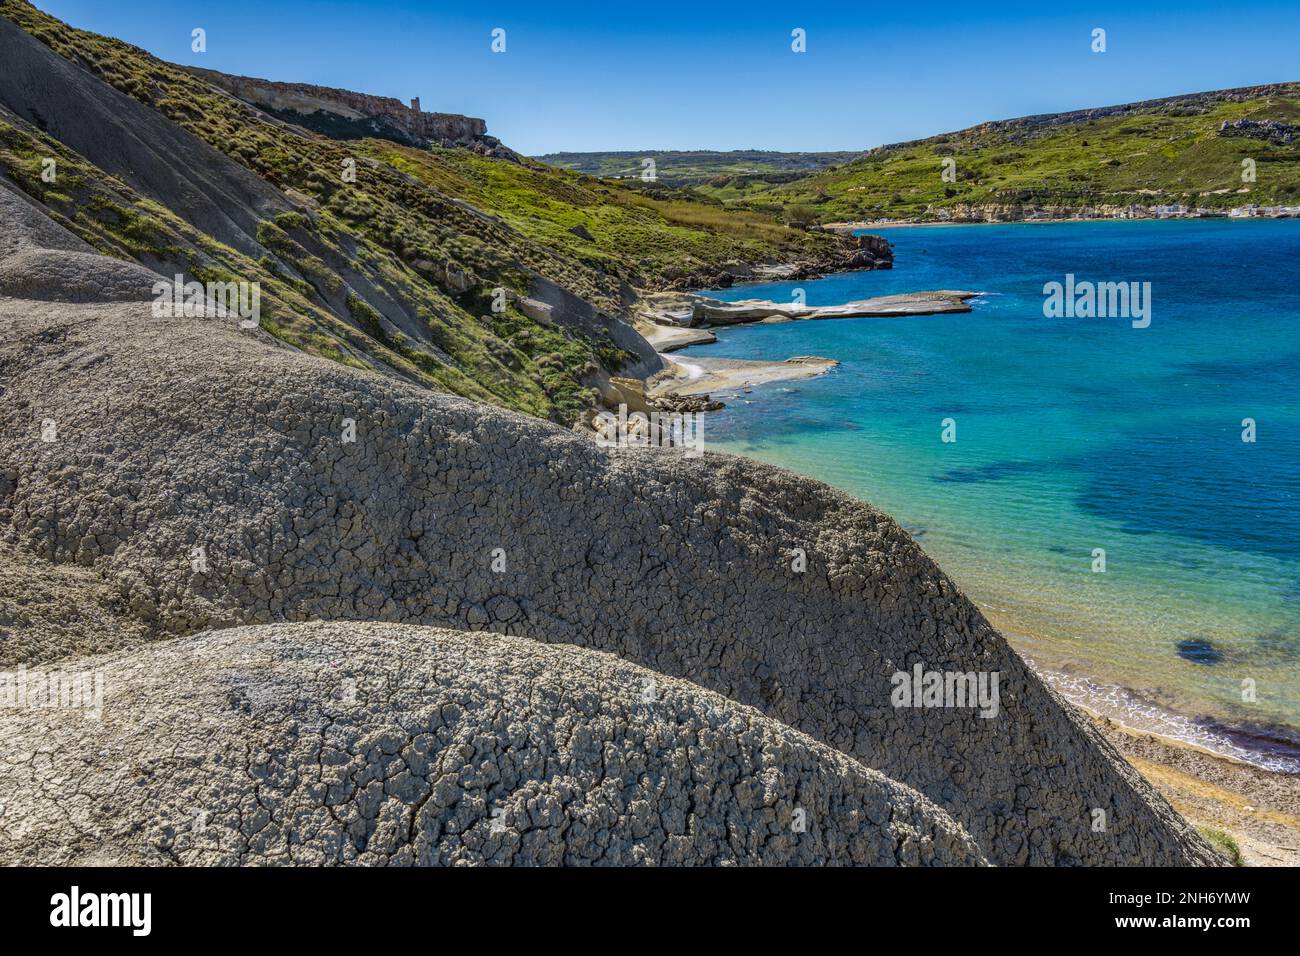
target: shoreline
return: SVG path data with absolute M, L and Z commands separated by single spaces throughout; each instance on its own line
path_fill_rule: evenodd
M 1235 222 L 1287 220 L 1300 218 L 1293 215 L 1230 216 L 1225 214 L 1198 216 L 1138 216 L 1116 217 L 1069 217 L 1041 219 L 973 220 L 934 220 L 916 221 L 898 220 L 834 222 L 822 224 L 823 229 L 838 233 L 853 234 L 858 230 L 879 230 L 923 227 L 927 228 L 1011 225 L 1037 225 L 1120 222 L 1195 221 L 1226 221 Z
M 1196 717 L 1144 697 L 1135 689 L 1093 673 L 1078 672 L 1063 664 L 1048 664 L 1019 647 L 1016 652 L 1061 696 L 1096 718 L 1110 721 L 1132 733 L 1155 736 L 1173 745 L 1194 749 L 1212 757 L 1248 766 L 1273 775 L 1300 775 L 1300 752 L 1281 741 L 1273 749 L 1263 745 L 1268 738 L 1256 728 L 1223 722 L 1207 716 Z M 994 624 L 1015 647 L 1023 642 L 1013 628 Z
M 1102 674 L 1075 672 L 1064 660 L 1049 663 L 1020 649 L 1027 637 L 1014 620 L 991 621 L 1035 671 L 1060 695 L 1093 716 L 1110 721 L 1131 733 L 1155 736 L 1171 746 L 1192 748 L 1215 759 L 1230 761 L 1273 775 L 1300 774 L 1300 753 L 1245 746 L 1234 741 L 1232 724 L 1208 725 L 1201 719 L 1145 699 L 1140 692 Z M 713 391 L 735 394 L 763 385 L 819 377 L 841 364 L 838 360 L 806 355 L 785 360 L 745 360 L 693 355 L 690 361 L 660 353 L 667 366 L 675 371 L 659 373 L 651 382 L 646 394 L 654 399 L 668 395 L 703 396 Z M 1241 738 L 1262 739 L 1258 733 L 1242 726 Z M 981 614 L 989 611 L 981 605 Z
M 1300 758 L 1236 744 L 1226 730 L 1200 723 L 1196 718 L 1145 702 L 1136 691 L 1098 675 L 1078 674 L 1031 657 L 1017 645 L 1014 622 L 994 623 L 1043 683 L 1096 727 L 1122 757 L 1195 826 L 1227 833 L 1240 850 L 1245 866 L 1300 866 Z M 803 366 L 792 375 L 789 362 L 740 360 L 680 355 L 673 357 L 660 353 L 667 367 L 679 370 L 669 377 L 663 374 L 648 393 L 659 397 L 677 390 L 682 394 L 698 394 L 730 388 L 737 391 L 785 380 L 812 378 L 840 364 L 835 359 L 816 359 L 828 365 L 816 373 Z M 717 339 L 710 332 L 710 339 L 681 344 L 680 352 Z M 686 369 L 688 393 L 671 385 L 682 381 L 681 370 Z M 1138 712 L 1140 704 L 1148 719 L 1140 719 Z
M 796 356 L 780 360 L 747 360 L 695 355 L 690 362 L 667 354 L 717 342 L 715 329 L 744 325 L 859 318 L 891 318 L 972 312 L 969 302 L 985 293 L 965 290 L 933 290 L 873 297 L 830 306 L 811 306 L 798 302 L 777 302 L 765 299 L 718 300 L 699 293 L 656 297 L 655 306 L 641 311 L 632 326 L 659 355 L 664 368 L 643 382 L 647 398 L 706 397 L 713 391 L 736 392 L 769 383 L 813 378 L 839 366 L 839 360 L 818 356 Z
M 1128 728 L 1109 718 L 1098 716 L 1072 701 L 1066 701 L 1080 711 L 1125 760 L 1156 789 L 1194 827 L 1227 833 L 1240 849 L 1244 866 L 1300 866 L 1300 775 L 1275 773 L 1153 734 Z

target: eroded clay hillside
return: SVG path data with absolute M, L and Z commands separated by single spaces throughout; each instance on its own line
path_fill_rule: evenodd
M 152 318 L 148 274 L 136 266 L 78 251 L 75 240 L 28 207 L 24 242 L 0 263 L 8 288 L 39 289 L 41 298 L 0 298 L 0 531 L 6 561 L 85 599 L 62 614 L 62 628 L 18 626 L 5 633 L 4 661 L 71 665 L 89 650 L 123 650 L 106 672 L 105 712 L 124 729 L 155 718 L 143 695 L 111 696 L 160 653 L 158 641 L 220 627 L 315 620 L 388 622 L 496 632 L 608 652 L 667 678 L 687 680 L 765 715 L 924 795 L 958 822 L 990 862 L 1002 864 L 1209 862 L 1210 850 L 1091 728 L 1050 693 L 956 588 L 889 517 L 824 485 L 749 460 L 714 454 L 691 460 L 670 450 L 616 453 L 552 424 L 312 356 L 229 320 Z M 915 709 L 892 706 L 890 674 L 918 663 L 935 670 L 999 672 L 1002 701 L 993 718 L 962 708 Z M 21 729 L 10 715 L 3 734 L 11 764 L 54 759 L 20 742 L 60 739 L 57 727 Z M 169 725 L 222 720 L 202 695 L 176 694 L 162 705 Z M 78 277 L 95 267 L 117 301 L 96 301 Z M 0 828 L 44 812 L 18 793 Z M 212 774 L 246 775 L 214 752 L 193 757 Z M 540 757 L 532 764 L 539 779 L 550 779 L 557 766 Z M 371 797 L 409 806 L 410 790 Z M 51 720 L 84 721 L 80 713 L 51 711 Z M 794 548 L 807 554 L 807 570 L 794 570 Z M 504 783 L 486 796 L 494 804 L 509 796 Z M 1100 833 L 1092 825 L 1100 808 L 1109 824 Z M 570 721 L 566 703 L 551 718 Z
M 984 857 L 965 831 L 930 800 L 755 710 L 600 652 L 498 635 L 396 625 L 335 622 L 226 629 L 80 663 L 114 674 L 112 709 L 90 728 L 30 711 L 6 725 L 6 752 L 32 755 L 9 763 L 0 777 L 0 801 L 16 810 L 0 852 L 6 863 L 151 865 L 344 864 L 379 865 L 981 865 Z

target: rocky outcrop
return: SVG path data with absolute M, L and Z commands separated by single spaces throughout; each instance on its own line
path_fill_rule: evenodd
M 280 82 L 251 77 L 232 75 L 194 67 L 183 68 L 245 102 L 271 113 L 335 138 L 352 139 L 370 136 L 391 139 L 410 145 L 470 148 L 488 155 L 515 159 L 515 154 L 501 145 L 496 138 L 487 135 L 486 123 L 483 119 L 456 114 L 422 111 L 416 100 L 410 107 L 397 99 L 307 84 Z
M 756 322 L 832 319 L 839 318 L 912 316 L 971 312 L 969 300 L 978 297 L 981 293 L 956 290 L 939 290 L 891 295 L 830 306 L 814 306 L 793 302 L 788 303 L 757 299 L 724 301 L 696 295 L 690 298 L 690 323 L 691 327 L 742 324 Z
M 1222 137 L 1241 137 L 1257 139 L 1280 145 L 1289 145 L 1300 138 L 1300 126 L 1272 120 L 1258 121 L 1244 118 L 1233 121 L 1223 120 L 1217 134 Z
M 0 714 L 0 863 L 8 864 L 715 865 L 977 865 L 985 860 L 967 833 L 930 800 L 752 709 L 597 651 L 503 636 L 384 624 L 317 623 L 229 629 L 156 645 L 140 652 L 82 659 L 74 668 L 104 677 L 102 708 L 97 714 L 33 708 Z
M 696 345 L 709 344 L 717 342 L 717 336 L 708 330 L 664 324 L 647 317 L 637 322 L 634 326 L 650 345 L 662 354 L 668 353 Z
M 375 620 L 499 632 L 606 651 L 665 676 L 686 679 L 751 707 L 926 795 L 963 826 L 989 861 L 1005 864 L 1190 864 L 1214 860 L 1207 846 L 1081 718 L 1065 707 L 897 525 L 877 510 L 823 485 L 749 460 L 711 454 L 692 459 L 667 451 L 613 453 L 546 423 L 309 357 L 224 321 L 195 319 L 153 320 L 142 303 L 79 304 L 0 300 L 0 536 L 12 550 L 94 572 L 126 612 L 155 638 L 229 625 L 318 620 Z M 936 671 L 999 673 L 1001 704 L 992 718 L 964 707 L 894 707 L 891 675 L 919 664 Z
M 856 235 L 849 237 L 850 247 L 835 265 L 835 271 L 844 271 L 856 269 L 891 269 L 893 262 L 893 252 L 891 244 L 884 237 L 877 235 Z
M 671 277 L 664 287 L 668 291 L 730 288 L 738 281 L 790 281 L 819 278 L 831 273 L 860 270 L 891 269 L 893 262 L 892 245 L 883 237 L 876 235 L 846 235 L 840 234 L 832 250 L 806 261 L 750 264 L 737 261 L 725 263 L 718 267 L 701 269 Z M 830 231 L 818 227 L 817 232 Z

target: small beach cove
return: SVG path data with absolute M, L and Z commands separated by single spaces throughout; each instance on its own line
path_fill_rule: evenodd
M 714 329 L 751 324 L 778 324 L 788 322 L 966 313 L 980 293 L 961 290 L 939 290 L 887 295 L 826 306 L 813 306 L 802 302 L 801 288 L 796 287 L 794 300 L 744 299 L 725 301 L 696 294 L 659 294 L 637 320 L 636 329 L 659 353 L 666 369 L 648 383 L 648 395 L 661 398 L 666 396 L 697 397 L 716 392 L 749 391 L 753 386 L 810 378 L 827 373 L 839 364 L 837 360 L 814 355 L 799 355 L 780 360 L 759 361 L 692 354 L 689 361 L 667 353 L 718 342 Z

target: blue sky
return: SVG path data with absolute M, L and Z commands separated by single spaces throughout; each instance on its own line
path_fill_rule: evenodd
M 970 126 L 985 120 L 1115 103 L 1207 89 L 1300 79 L 1295 39 L 1300 33 L 1300 3 L 1035 2 L 773 3 L 668 4 L 627 0 L 603 3 L 373 0 L 37 0 L 37 6 L 77 27 L 120 37 L 168 60 L 226 71 L 422 100 L 423 108 L 485 117 L 490 131 L 516 150 L 531 154 L 560 150 L 743 148 L 798 150 L 860 149 Z M 191 29 L 207 30 L 207 53 L 191 52 Z M 1107 52 L 1091 52 L 1091 33 L 1097 26 L 1106 30 Z M 791 30 L 806 30 L 807 53 L 791 52 Z M 491 52 L 491 30 L 506 30 L 506 52 Z

